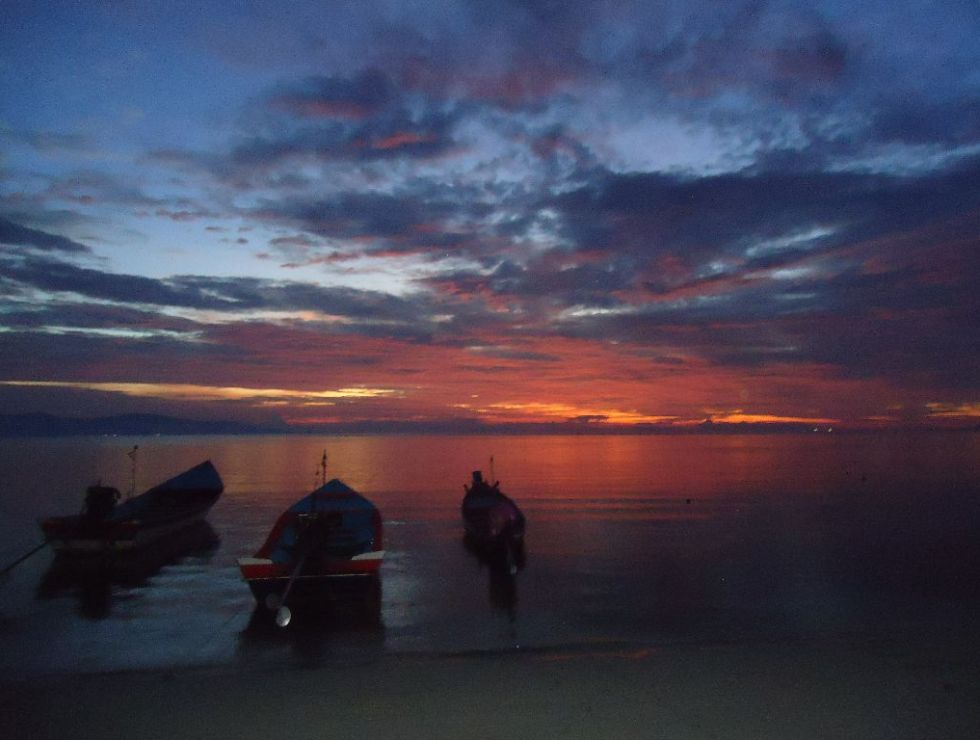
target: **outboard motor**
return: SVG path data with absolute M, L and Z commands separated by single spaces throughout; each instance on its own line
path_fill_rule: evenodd
M 116 503 L 120 498 L 120 492 L 113 487 L 98 485 L 94 485 L 87 489 L 85 501 L 85 517 L 93 521 L 103 521 L 111 515 Z
M 472 476 L 471 485 L 469 486 L 464 485 L 464 489 L 467 494 L 474 493 L 474 494 L 483 492 L 487 487 L 487 486 L 482 476 L 482 471 L 478 470 L 472 472 Z

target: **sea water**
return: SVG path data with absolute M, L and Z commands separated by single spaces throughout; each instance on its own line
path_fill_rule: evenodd
M 86 486 L 97 481 L 138 492 L 207 458 L 214 462 L 227 486 L 204 528 L 159 563 L 130 573 L 66 574 L 46 548 L 12 570 L 0 585 L 0 671 L 6 678 L 214 664 L 251 668 L 275 665 L 341 665 L 387 654 L 618 650 L 725 641 L 906 640 L 928 635 L 971 636 L 980 591 L 980 434 L 965 433 L 736 435 L 337 436 L 0 439 L 0 565 L 6 565 L 41 541 L 37 518 L 78 511 Z M 355 609 L 305 619 L 284 630 L 271 626 L 239 575 L 235 559 L 255 552 L 281 511 L 316 486 L 324 450 L 329 478 L 338 477 L 369 498 L 383 511 L 386 550 L 375 613 Z M 516 574 L 488 563 L 464 547 L 459 509 L 464 485 L 478 468 L 518 502 L 528 518 L 524 562 Z

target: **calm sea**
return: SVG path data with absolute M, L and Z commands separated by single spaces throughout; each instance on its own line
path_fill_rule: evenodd
M 382 653 L 443 653 L 512 650 L 591 650 L 724 641 L 902 640 L 921 635 L 970 635 L 980 596 L 980 434 L 935 433 L 899 435 L 822 434 L 765 436 L 450 436 L 104 438 L 0 440 L 0 567 L 41 542 L 37 517 L 77 511 L 86 485 L 99 480 L 128 490 L 133 473 L 126 452 L 138 444 L 137 486 L 140 491 L 207 458 L 214 461 L 227 486 L 204 528 L 161 561 L 125 574 L 81 574 L 60 568 L 46 549 L 13 570 L 0 586 L 0 673 L 9 677 L 208 664 L 241 666 L 342 664 L 372 659 Z M 374 501 L 384 513 L 387 555 L 382 569 L 380 607 L 365 613 L 358 605 L 282 631 L 264 624 L 234 562 L 255 552 L 280 511 L 312 488 L 323 451 L 327 451 L 329 477 L 339 477 Z M 484 564 L 464 547 L 458 506 L 471 470 L 492 471 L 528 516 L 526 559 L 516 577 Z

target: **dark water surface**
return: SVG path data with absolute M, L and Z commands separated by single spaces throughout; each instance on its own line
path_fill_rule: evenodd
M 384 652 L 452 653 L 489 650 L 582 650 L 716 641 L 911 640 L 937 635 L 970 636 L 980 600 L 980 434 L 440 437 L 434 436 L 0 439 L 0 566 L 40 543 L 37 517 L 77 511 L 86 485 L 99 480 L 126 490 L 132 473 L 126 451 L 139 444 L 139 490 L 210 457 L 225 480 L 226 492 L 210 514 L 209 526 L 188 533 L 172 550 L 108 577 L 64 570 L 46 549 L 14 570 L 0 586 L 0 672 L 7 677 L 206 664 L 257 667 L 361 662 Z M 377 503 L 384 516 L 387 555 L 381 572 L 380 599 L 351 594 L 332 612 L 279 631 L 257 618 L 253 597 L 238 575 L 235 558 L 255 552 L 280 511 L 311 489 L 323 448 L 329 453 L 329 477 L 339 477 Z M 526 562 L 515 578 L 481 562 L 463 546 L 458 506 L 471 469 L 488 469 L 493 454 L 496 475 L 528 516 Z

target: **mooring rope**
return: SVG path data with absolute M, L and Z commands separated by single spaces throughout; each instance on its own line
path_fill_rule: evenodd
M 48 541 L 46 541 L 35 547 L 25 554 L 16 559 L 1 570 L 0 571 L 0 577 L 4 577 L 18 565 L 48 545 Z

